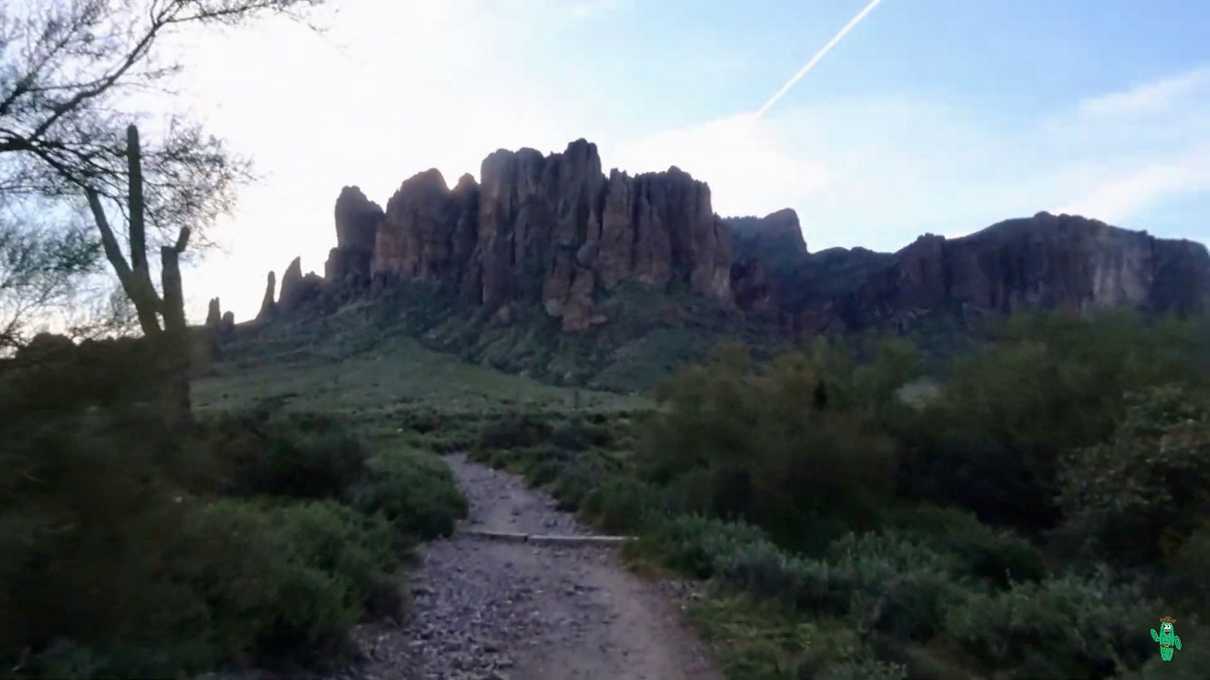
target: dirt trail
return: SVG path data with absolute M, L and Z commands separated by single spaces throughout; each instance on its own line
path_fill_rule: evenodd
M 626 571 L 619 561 L 616 548 L 495 542 L 456 533 L 453 538 L 429 544 L 411 582 L 414 600 L 409 620 L 400 628 L 378 624 L 358 629 L 356 637 L 371 661 L 344 677 L 461 680 L 639 680 L 720 679 L 700 644 L 681 622 L 680 609 L 664 588 Z M 519 478 L 468 461 L 462 454 L 446 458 L 470 502 L 470 513 L 462 528 L 529 533 L 587 535 L 592 533 L 567 513 L 557 511 L 551 498 L 527 488 Z

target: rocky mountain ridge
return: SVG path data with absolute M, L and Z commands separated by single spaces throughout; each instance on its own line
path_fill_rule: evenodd
M 324 276 L 303 275 L 297 258 L 285 271 L 277 297 L 271 272 L 259 320 L 292 315 L 320 301 L 374 299 L 400 286 L 421 283 L 447 296 L 494 328 L 544 316 L 566 335 L 630 342 L 650 328 L 630 324 L 624 334 L 615 328 L 641 303 L 652 303 L 656 325 L 674 325 L 703 312 L 734 327 L 756 325 L 784 336 L 875 327 L 909 329 L 918 319 L 939 314 L 962 320 L 1032 308 L 1086 312 L 1117 307 L 1184 314 L 1210 309 L 1210 255 L 1202 243 L 1158 238 L 1077 216 L 1043 214 L 1001 222 L 965 237 L 948 239 L 928 233 L 894 254 L 842 247 L 809 253 L 797 215 L 788 208 L 763 217 L 720 218 L 712 209 L 710 187 L 674 166 L 665 172 L 630 175 L 615 169 L 604 175 L 596 146 L 582 139 L 549 156 L 532 149 L 495 151 L 483 160 L 479 182 L 464 174 L 451 189 L 437 169 L 421 172 L 404 181 L 382 209 L 355 186 L 342 188 L 334 209 L 337 244 L 329 253 Z M 647 291 L 622 301 L 620 290 Z M 701 300 L 703 306 L 655 301 Z
M 632 176 L 614 169 L 606 178 L 595 146 L 581 139 L 571 143 L 564 152 L 544 156 L 532 149 L 495 151 L 482 162 L 480 184 L 465 174 L 451 190 L 437 170 L 424 171 L 405 181 L 382 209 L 355 187 L 344 187 L 334 209 L 338 242 L 325 264 L 326 281 L 342 285 L 382 287 L 399 280 L 430 281 L 455 291 L 463 301 L 507 318 L 513 305 L 539 304 L 568 331 L 581 331 L 608 321 L 595 304 L 624 281 L 634 281 L 660 289 L 678 286 L 725 303 L 730 303 L 730 246 L 726 226 L 712 211 L 709 187 L 678 169 Z

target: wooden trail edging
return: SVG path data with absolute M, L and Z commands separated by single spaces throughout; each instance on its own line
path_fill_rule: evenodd
M 529 534 L 513 532 L 505 532 L 469 529 L 458 531 L 459 534 L 482 539 L 509 542 L 568 545 L 583 545 L 620 544 L 635 540 L 637 537 L 627 536 L 610 536 L 592 535 L 586 536 Z

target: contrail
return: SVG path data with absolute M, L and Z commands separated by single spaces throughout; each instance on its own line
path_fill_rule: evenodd
M 856 15 L 830 40 L 788 81 L 756 112 L 755 117 L 760 118 L 803 77 L 854 27 L 882 1 L 880 0 L 873 0 Z

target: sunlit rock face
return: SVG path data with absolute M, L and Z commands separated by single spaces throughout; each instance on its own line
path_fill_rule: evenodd
M 1160 312 L 1191 313 L 1205 308 L 1210 287 L 1210 257 L 1203 245 L 1187 241 L 1157 239 L 1147 234 L 1110 226 L 1102 222 L 1069 215 L 1053 215 L 1042 212 L 1031 218 L 1008 220 L 962 238 L 923 237 L 897 253 L 892 275 L 871 282 L 866 296 L 895 309 L 924 308 L 952 304 L 1005 313 L 1035 308 L 1064 310 L 1081 313 L 1124 307 Z
M 1165 240 L 1077 216 L 1042 214 L 998 223 L 966 237 L 952 239 L 926 234 L 894 254 L 838 247 L 810 254 L 796 212 L 787 208 L 762 217 L 719 218 L 712 210 L 710 187 L 674 166 L 663 172 L 633 175 L 614 169 L 604 174 L 596 146 L 582 139 L 571 142 L 563 152 L 544 155 L 534 149 L 498 150 L 482 160 L 479 182 L 464 174 L 452 189 L 437 169 L 421 172 L 404 181 L 382 209 L 355 187 L 344 187 L 335 205 L 337 245 L 329 254 L 322 287 L 346 299 L 402 281 L 428 281 L 483 309 L 496 324 L 511 324 L 517 307 L 537 307 L 571 333 L 610 321 L 607 302 L 620 285 L 635 284 L 657 292 L 689 292 L 754 321 L 773 322 L 792 333 L 858 329 L 878 325 L 906 326 L 937 312 L 961 317 L 1013 312 L 1028 308 L 1056 309 L 1082 313 L 1117 307 L 1186 314 L 1208 308 L 1210 260 L 1204 245 L 1188 241 Z M 281 307 L 288 311 L 321 287 L 292 266 L 283 278 Z
M 371 277 L 385 283 L 394 280 L 427 280 L 455 288 L 466 301 L 495 309 L 513 302 L 539 303 L 550 316 L 560 318 L 565 331 L 579 331 L 603 321 L 593 302 L 625 281 L 635 281 L 662 290 L 678 284 L 727 304 L 731 304 L 729 240 L 725 226 L 712 210 L 708 186 L 678 169 L 632 177 L 615 170 L 606 179 L 595 145 L 577 139 L 563 152 L 545 156 L 532 149 L 494 151 L 481 163 L 481 184 L 464 175 L 451 191 L 437 170 L 423 171 L 404 182 L 390 200 L 382 220 L 377 224 L 369 268 Z

